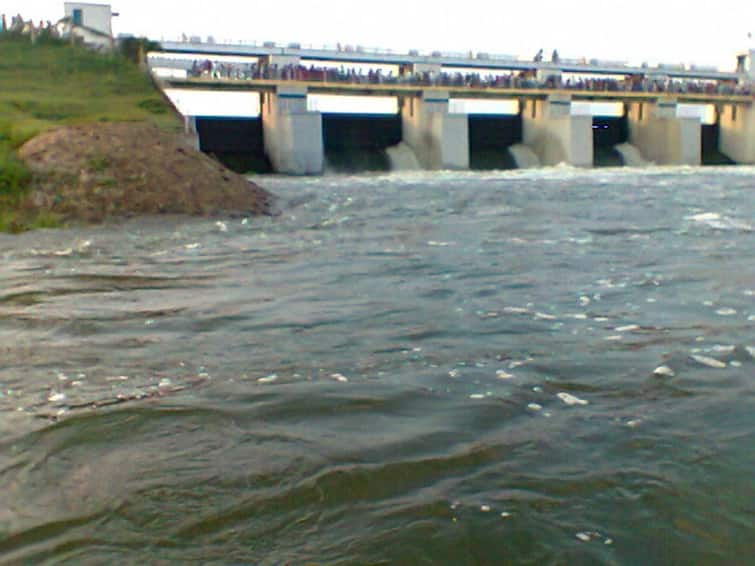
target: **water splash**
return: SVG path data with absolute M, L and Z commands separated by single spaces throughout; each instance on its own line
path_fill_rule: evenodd
M 386 148 L 386 153 L 390 162 L 390 167 L 392 171 L 413 171 L 422 169 L 413 150 L 409 145 L 402 141 L 399 144 Z
M 643 157 L 637 147 L 629 143 L 622 143 L 616 145 L 614 148 L 620 155 L 625 166 L 636 167 L 646 167 L 652 164 Z
M 519 169 L 523 169 L 536 168 L 542 166 L 539 158 L 529 146 L 522 144 L 513 144 L 508 149 Z

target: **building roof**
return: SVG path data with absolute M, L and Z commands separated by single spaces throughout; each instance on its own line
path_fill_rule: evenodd
M 79 29 L 84 30 L 90 33 L 95 34 L 112 40 L 112 36 L 106 33 L 96 29 L 87 26 L 74 24 L 71 17 L 64 17 L 59 20 L 56 24 L 65 23 L 69 23 L 72 29 Z
M 85 6 L 102 7 L 106 7 L 110 8 L 112 6 L 109 4 L 92 3 L 82 2 L 64 2 L 64 6 L 67 5 L 78 5 Z

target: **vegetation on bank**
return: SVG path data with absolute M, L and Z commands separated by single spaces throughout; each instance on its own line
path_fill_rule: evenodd
M 33 228 L 55 226 L 61 221 L 52 214 L 21 208 L 23 199 L 35 181 L 35 176 L 18 157 L 17 151 L 25 142 L 39 134 L 58 126 L 106 122 L 143 122 L 157 125 L 162 131 L 179 131 L 181 126 L 177 118 L 145 72 L 134 61 L 139 51 L 138 40 L 124 43 L 122 52 L 108 54 L 96 53 L 82 46 L 51 38 L 43 38 L 32 44 L 28 37 L 0 32 L 0 231 L 18 232 Z

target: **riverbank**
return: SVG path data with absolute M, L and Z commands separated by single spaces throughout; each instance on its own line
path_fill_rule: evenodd
M 3 58 L 0 62 L 0 231 L 20 232 L 40 227 L 52 227 L 67 223 L 99 222 L 111 217 L 171 212 L 180 214 L 269 213 L 272 195 L 184 143 L 180 119 L 147 76 L 138 66 L 119 54 L 105 55 L 57 40 L 40 41 L 33 45 L 27 38 L 0 33 Z

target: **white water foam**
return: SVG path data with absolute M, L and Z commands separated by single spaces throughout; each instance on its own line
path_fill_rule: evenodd
M 625 166 L 636 167 L 645 167 L 651 164 L 648 160 L 644 159 L 637 147 L 627 143 L 616 144 L 614 148 L 620 155 Z
M 508 149 L 516 164 L 519 169 L 523 169 L 536 168 L 541 166 L 540 160 L 530 147 L 523 144 L 512 144 Z
M 752 225 L 746 222 L 739 220 L 714 212 L 704 212 L 684 217 L 687 219 L 710 227 L 719 230 L 734 230 L 748 232 L 752 232 L 754 229 Z
M 404 142 L 400 142 L 399 144 L 387 148 L 386 153 L 389 159 L 392 172 L 393 171 L 409 171 L 420 170 L 422 169 L 412 148 Z

